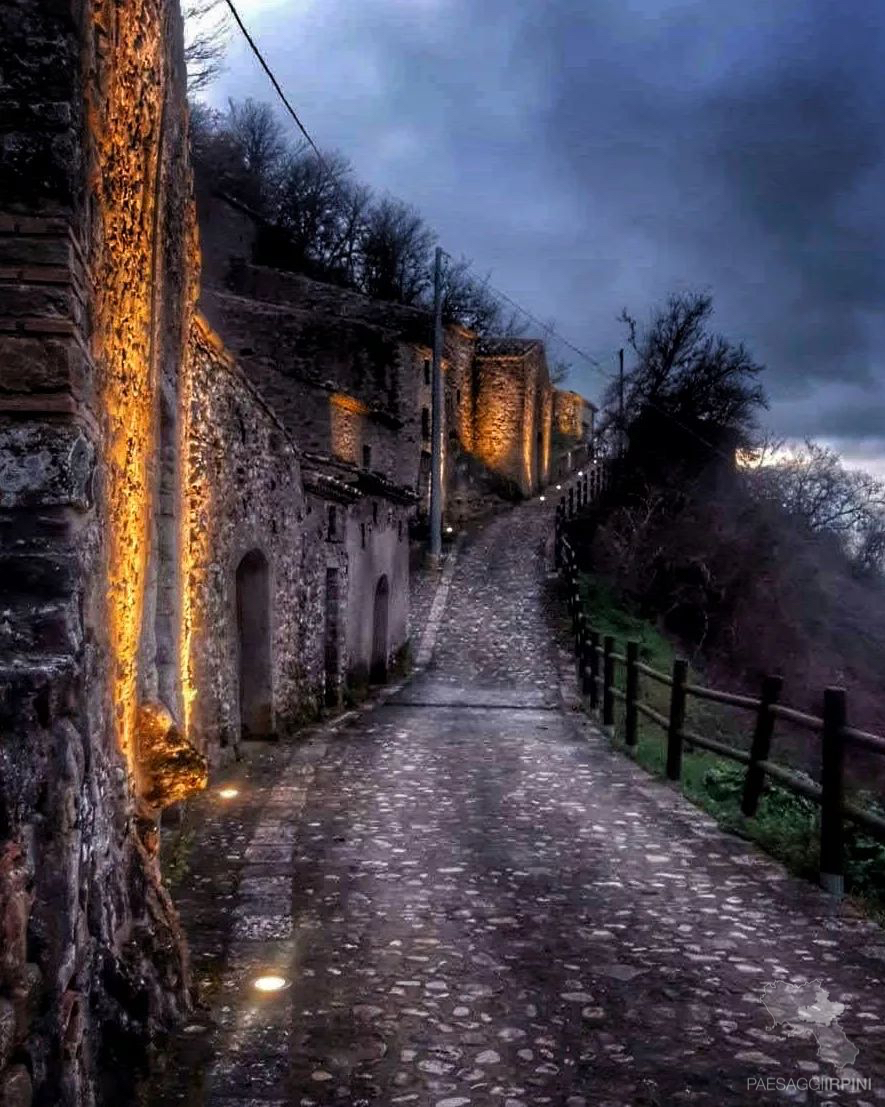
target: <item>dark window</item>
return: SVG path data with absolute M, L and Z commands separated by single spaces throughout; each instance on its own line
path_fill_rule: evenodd
M 457 388 L 456 393 L 456 401 L 459 405 L 461 402 L 461 390 Z
M 403 531 L 402 522 L 401 518 L 398 522 L 398 540 L 402 541 Z
M 337 518 L 337 507 L 331 504 L 328 509 L 328 525 L 327 538 L 332 541 L 338 537 Z
M 364 549 L 366 545 L 366 526 L 363 522 L 361 525 L 361 545 Z
M 373 502 L 372 507 L 372 516 L 373 524 L 377 525 L 378 521 L 378 507 L 377 502 Z
M 421 422 L 422 438 L 426 441 L 430 439 L 431 431 L 430 408 L 424 407 L 421 414 Z
M 367 469 L 371 468 L 371 445 L 364 445 L 362 449 L 362 455 L 363 467 Z
M 431 359 L 424 359 L 424 383 L 428 386 L 431 382 Z

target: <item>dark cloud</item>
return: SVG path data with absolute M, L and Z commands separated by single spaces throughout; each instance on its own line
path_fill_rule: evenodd
M 866 0 L 771 0 L 654 2 L 650 0 L 529 0 L 473 0 L 311 0 L 281 4 L 244 0 L 242 10 L 320 144 L 346 152 L 362 178 L 417 205 L 453 253 L 467 253 L 495 282 L 612 368 L 622 334 L 615 317 L 624 305 L 642 319 L 673 288 L 702 287 L 714 293 L 719 329 L 745 343 L 766 366 L 772 423 L 780 433 L 864 441 L 865 457 L 880 438 L 885 456 L 885 324 L 885 208 L 881 201 L 885 135 L 885 9 Z M 263 78 L 237 43 L 214 97 L 271 96 Z M 593 396 L 602 391 L 601 373 L 562 350 L 574 365 L 573 384 Z

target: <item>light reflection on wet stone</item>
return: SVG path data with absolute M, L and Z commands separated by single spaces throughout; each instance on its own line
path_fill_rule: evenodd
M 814 1039 L 773 1031 L 760 997 L 763 984 L 779 978 L 801 983 L 820 977 L 846 1009 L 840 1026 L 861 1050 L 856 1069 L 874 1078 L 870 1102 L 885 1101 L 885 939 L 871 924 L 842 914 L 814 887 L 795 880 L 608 749 L 608 741 L 560 706 L 560 686 L 572 695 L 573 667 L 555 645 L 549 623 L 550 586 L 538 550 L 549 525 L 536 505 L 495 520 L 461 552 L 433 657 L 425 671 L 389 702 L 343 725 L 305 757 L 284 746 L 253 823 L 228 845 L 239 871 L 227 905 L 229 940 L 214 1012 L 216 1057 L 207 1064 L 202 1103 L 265 1103 L 441 1107 L 782 1103 L 746 1091 L 747 1076 L 832 1072 L 819 1064 Z M 245 985 L 257 971 L 278 971 L 293 983 L 274 1007 L 254 1005 Z

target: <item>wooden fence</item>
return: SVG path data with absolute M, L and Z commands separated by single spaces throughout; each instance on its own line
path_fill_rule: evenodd
M 820 883 L 829 891 L 840 896 L 844 889 L 846 821 L 851 821 L 873 836 L 885 842 L 885 819 L 845 798 L 845 759 L 849 751 L 859 748 L 885 756 L 885 738 L 849 726 L 847 719 L 847 696 L 844 688 L 830 687 L 823 692 L 821 716 L 812 715 L 781 704 L 782 678 L 772 675 L 764 678 L 758 698 L 690 683 L 686 659 L 674 659 L 671 673 L 663 673 L 641 662 L 637 641 L 627 641 L 621 653 L 613 636 L 603 636 L 591 626 L 580 595 L 575 554 L 566 532 L 566 522 L 603 489 L 606 480 L 604 467 L 596 466 L 597 474 L 581 473 L 576 483 L 563 492 L 556 510 L 555 562 L 565 581 L 571 617 L 580 690 L 605 727 L 613 727 L 616 700 L 624 706 L 624 740 L 629 752 L 636 748 L 640 715 L 660 727 L 666 739 L 666 773 L 669 780 L 680 781 L 684 748 L 704 750 L 746 766 L 741 807 L 744 815 L 754 817 L 767 779 L 820 806 Z M 686 730 L 686 705 L 689 697 L 744 710 L 754 719 L 749 751 Z M 783 720 L 819 735 L 821 750 L 819 782 L 812 781 L 770 759 L 777 720 Z M 654 681 L 669 689 L 669 712 L 665 715 L 642 700 L 643 682 Z M 617 686 L 616 675 L 619 665 L 624 673 L 623 690 Z

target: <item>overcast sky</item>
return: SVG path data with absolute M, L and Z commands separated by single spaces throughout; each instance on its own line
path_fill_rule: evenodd
M 885 143 L 885 5 L 872 0 L 467 0 L 238 0 L 242 15 L 319 146 L 347 154 L 361 179 L 418 207 L 450 253 L 470 256 L 480 272 L 594 356 L 611 372 L 624 334 L 616 318 L 625 305 L 641 320 L 674 288 L 704 288 L 714 295 L 717 330 L 745 344 L 766 367 L 765 383 L 773 404 L 766 420 L 777 433 L 831 440 L 852 458 L 885 468 L 885 379 L 883 159 Z M 272 90 L 236 31 L 232 31 L 227 70 L 208 95 L 219 106 L 230 96 L 273 100 Z M 551 351 L 572 361 L 571 385 L 595 400 L 604 386 L 599 370 L 566 351 Z

